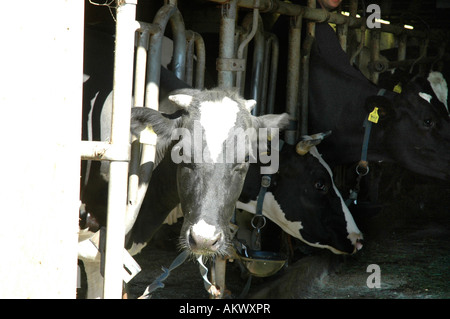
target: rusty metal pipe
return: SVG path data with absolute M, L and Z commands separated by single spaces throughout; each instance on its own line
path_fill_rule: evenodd
M 218 82 L 218 86 L 224 88 L 230 88 L 234 86 L 234 80 L 233 71 L 228 68 L 223 67 L 223 61 L 228 61 L 234 58 L 234 39 L 237 10 L 236 0 L 232 0 L 222 4 L 222 13 L 220 25 L 219 46 L 219 56 L 217 60 Z
M 203 39 L 200 34 L 193 31 L 188 30 L 186 33 L 187 46 L 186 67 L 186 81 L 189 85 L 193 86 L 194 70 L 193 71 L 194 57 L 194 51 L 196 51 L 197 60 L 195 74 L 195 88 L 202 89 L 204 86 L 205 60 L 206 53 L 205 52 L 205 45 Z
M 298 97 L 300 73 L 300 54 L 301 34 L 302 16 L 292 17 L 289 32 L 287 78 L 286 101 L 286 112 L 290 114 L 291 118 L 291 125 L 285 130 L 285 142 L 291 145 L 294 145 L 296 141 L 298 112 Z

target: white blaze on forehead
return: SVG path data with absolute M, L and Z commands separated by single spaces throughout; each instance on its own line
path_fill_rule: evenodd
M 428 94 L 423 92 L 419 92 L 418 95 L 429 103 L 431 103 L 431 100 L 432 96 Z
M 207 223 L 203 220 L 200 220 L 200 221 L 192 226 L 192 231 L 196 234 L 204 238 L 214 238 L 216 235 L 216 227 Z
M 209 101 L 201 102 L 199 107 L 200 113 L 200 123 L 204 129 L 205 141 L 211 155 L 211 159 L 215 162 L 219 161 L 219 156 L 223 148 L 223 143 L 227 138 L 230 131 L 235 125 L 239 110 L 238 103 L 227 97 L 225 97 L 220 101 Z

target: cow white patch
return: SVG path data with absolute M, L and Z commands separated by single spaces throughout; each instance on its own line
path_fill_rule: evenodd
M 216 227 L 207 223 L 203 220 L 200 220 L 200 221 L 192 226 L 192 231 L 196 234 L 206 239 L 210 239 L 215 238 L 216 234 Z
M 328 165 L 323 159 L 319 153 L 316 147 L 312 147 L 310 150 L 310 154 L 317 158 L 321 164 L 325 167 L 329 174 L 336 194 L 339 196 L 347 225 L 346 229 L 349 235 L 348 238 L 352 243 L 356 248 L 358 238 L 359 239 L 363 239 L 363 236 L 357 226 L 348 208 L 345 203 L 345 202 L 335 184 L 334 184 L 332 171 Z
M 336 254 L 344 254 L 344 252 L 340 251 L 333 247 L 328 245 L 324 245 L 319 243 L 312 243 L 305 240 L 301 235 L 300 231 L 303 227 L 301 221 L 290 221 L 285 218 L 285 214 L 282 210 L 278 203 L 275 199 L 272 193 L 267 192 L 264 199 L 263 208 L 263 215 L 279 226 L 287 233 L 292 236 L 313 247 L 324 249 L 328 249 Z M 247 203 L 243 203 L 238 201 L 236 205 L 236 208 L 247 211 L 248 212 L 254 214 L 256 213 L 256 209 L 257 201 L 251 201 Z
M 444 104 L 447 110 L 448 113 L 449 111 L 447 98 L 448 100 L 448 88 L 447 83 L 442 74 L 442 73 L 433 71 L 435 72 L 430 72 L 428 77 L 427 79 L 429 82 L 436 96 L 440 102 Z
M 289 221 L 285 218 L 285 214 L 271 192 L 267 192 L 264 197 L 263 210 L 263 215 L 265 216 L 282 228 L 285 232 L 296 238 L 302 239 L 301 236 L 300 231 L 303 227 L 301 221 Z M 236 205 L 237 208 L 248 212 L 256 215 L 256 201 L 251 201 L 247 203 L 243 203 L 238 201 Z
M 204 130 L 206 146 L 209 150 L 210 158 L 213 162 L 220 162 L 219 157 L 223 149 L 223 143 L 227 138 L 231 129 L 235 126 L 236 121 L 239 110 L 238 103 L 227 97 L 225 97 L 220 101 L 206 101 L 201 103 L 199 108 L 200 112 L 200 122 Z
M 428 94 L 423 92 L 419 92 L 418 95 L 429 103 L 431 103 L 431 100 L 432 96 Z

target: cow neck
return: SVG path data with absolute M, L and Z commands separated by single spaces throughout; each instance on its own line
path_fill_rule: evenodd
M 368 163 L 367 158 L 368 148 L 371 131 L 373 124 L 379 123 L 378 122 L 378 112 L 377 114 L 378 109 L 376 106 L 367 117 L 366 115 L 363 125 L 365 128 L 362 147 L 361 155 L 361 159 L 358 164 L 359 168 L 363 168 L 368 170 Z M 377 94 L 378 96 L 382 96 L 386 93 L 386 89 L 380 89 Z
M 373 124 L 378 123 L 378 109 L 376 106 L 366 118 L 363 123 L 364 131 L 363 142 L 361 152 L 361 158 L 356 167 L 356 172 L 358 176 L 354 189 L 351 189 L 349 197 L 346 201 L 346 205 L 349 206 L 352 202 L 356 203 L 358 194 L 360 187 L 360 182 L 362 177 L 368 174 L 369 170 L 369 164 L 367 158 L 368 149 L 371 131 Z M 377 95 L 382 97 L 386 93 L 386 89 L 379 89 Z

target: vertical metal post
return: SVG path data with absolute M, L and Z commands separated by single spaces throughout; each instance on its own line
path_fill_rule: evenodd
M 134 49 L 135 19 L 137 0 L 123 0 L 117 2 L 116 44 L 115 49 L 113 105 L 111 136 L 111 143 L 119 147 L 128 148 L 130 131 L 130 111 L 132 91 Z M 112 161 L 110 167 L 110 176 L 108 202 L 106 249 L 105 263 L 104 298 L 112 298 L 117 299 L 122 298 L 123 274 L 123 253 L 125 233 L 124 225 L 126 208 L 128 161 Z
M 272 114 L 274 111 L 274 102 L 276 87 L 276 81 L 278 65 L 279 47 L 278 42 L 278 38 L 273 34 L 269 33 L 265 33 L 265 43 L 263 75 L 263 79 L 261 93 L 261 100 L 260 102 L 261 106 L 260 110 L 260 114 Z
M 372 67 L 370 68 L 371 70 L 370 79 L 373 83 L 377 84 L 378 83 L 379 73 L 375 70 L 374 66 L 374 62 L 378 61 L 379 60 L 380 52 L 380 46 L 381 32 L 377 30 L 372 30 L 371 33 L 371 51 L 370 58 Z
M 271 114 L 274 113 L 274 105 L 276 89 L 276 82 L 278 70 L 279 52 L 279 45 L 278 38 L 272 33 L 269 37 L 271 44 L 271 59 L 270 68 L 269 87 L 267 95 L 267 114 Z
M 298 97 L 300 73 L 300 52 L 301 34 L 302 16 L 296 16 L 291 18 L 291 23 L 289 31 L 288 57 L 286 103 L 286 110 L 294 121 L 285 132 L 285 139 L 287 144 L 294 145 L 296 141 L 298 112 Z
M 178 78 L 184 80 L 185 74 L 186 48 L 186 33 L 182 16 L 177 7 L 172 4 L 165 4 L 157 13 L 154 19 L 149 46 L 146 73 L 146 80 L 144 106 L 153 108 L 157 110 L 159 106 L 159 90 L 161 63 L 162 47 L 162 40 L 168 22 L 170 21 L 173 35 L 174 35 L 173 70 Z M 127 219 L 133 223 L 127 222 L 127 231 L 131 229 L 139 211 L 146 193 L 150 180 L 153 169 L 156 152 L 156 145 L 143 144 L 142 149 L 139 171 L 139 186 L 135 197 L 132 202 L 130 200 L 127 210 Z
M 398 43 L 398 55 L 397 57 L 399 61 L 402 61 L 406 59 L 407 38 L 407 34 L 402 34 L 399 36 Z
M 301 93 L 300 102 L 300 110 L 299 129 L 300 135 L 306 135 L 308 132 L 308 103 L 309 93 L 308 95 L 309 87 L 309 74 L 310 54 L 312 46 L 315 36 L 315 21 L 307 22 L 307 28 L 306 37 L 303 43 L 303 53 L 301 57 L 301 68 L 300 72 L 301 76 L 300 86 L 301 84 L 300 95 Z M 316 0 L 308 0 L 308 8 L 316 8 Z
M 237 0 L 231 0 L 226 4 L 222 5 L 222 14 L 220 26 L 220 34 L 219 55 L 219 59 L 232 59 L 234 56 L 234 42 L 235 28 L 237 12 L 237 6 L 236 4 Z M 233 72 L 226 70 L 218 70 L 218 86 L 224 88 L 229 88 L 233 87 Z
M 194 85 L 196 89 L 202 89 L 204 86 L 205 59 L 205 45 L 203 39 L 200 34 L 189 30 L 186 33 L 187 44 L 186 65 L 186 83 L 192 86 Z M 197 55 L 197 60 L 195 74 L 195 86 L 193 81 L 194 77 L 194 47 Z

